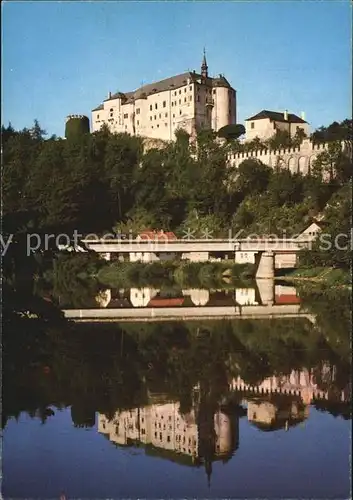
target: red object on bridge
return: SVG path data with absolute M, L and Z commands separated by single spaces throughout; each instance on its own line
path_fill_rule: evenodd
M 138 234 L 138 236 L 141 240 L 148 241 L 172 241 L 177 239 L 176 235 L 172 232 L 164 232 L 163 230 L 159 231 L 146 230 Z
M 275 304 L 300 304 L 300 297 L 297 296 L 293 294 L 287 294 L 285 295 L 275 295 Z
M 158 297 L 150 300 L 148 304 L 148 307 L 171 307 L 180 306 L 184 303 L 184 298 L 158 298 Z

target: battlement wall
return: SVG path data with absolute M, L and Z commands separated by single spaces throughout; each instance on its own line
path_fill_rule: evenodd
M 66 122 L 72 119 L 79 119 L 88 120 L 88 117 L 85 115 L 75 114 L 71 114 L 73 115 L 68 115 L 66 118 L 65 122 Z
M 310 171 L 314 162 L 319 154 L 328 149 L 328 143 L 318 144 L 312 143 L 309 139 L 305 139 L 299 147 L 285 148 L 274 150 L 265 150 L 265 149 L 249 152 L 231 153 L 228 155 L 228 159 L 231 165 L 237 168 L 244 160 L 254 158 L 259 160 L 272 168 L 278 167 L 283 168 L 287 168 L 293 173 L 302 173 L 302 175 L 307 175 Z M 346 144 L 342 143 L 342 148 L 344 148 Z

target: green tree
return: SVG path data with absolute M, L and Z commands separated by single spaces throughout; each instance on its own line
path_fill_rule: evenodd
M 276 130 L 276 132 L 271 138 L 266 141 L 266 143 L 271 150 L 277 150 L 285 148 L 289 148 L 292 147 L 292 141 L 290 135 L 288 131 L 278 130 Z
M 217 133 L 218 137 L 226 139 L 228 141 L 235 140 L 237 139 L 241 136 L 245 134 L 245 129 L 244 125 L 240 124 L 236 124 L 232 125 L 227 125 L 219 129 Z
M 239 165 L 238 172 L 238 176 L 236 180 L 236 189 L 240 192 L 245 196 L 249 194 L 258 193 L 264 192 L 267 189 L 271 174 L 271 168 L 263 164 L 260 160 L 250 158 L 245 160 Z
M 301 175 L 297 174 L 293 174 L 288 170 L 280 170 L 280 171 L 272 173 L 268 186 L 268 190 L 273 201 L 276 206 L 280 206 L 286 203 L 291 204 L 300 203 L 303 199 L 303 179 Z

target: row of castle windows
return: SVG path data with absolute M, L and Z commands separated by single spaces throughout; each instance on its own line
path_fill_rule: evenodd
M 176 440 L 179 444 L 182 441 L 183 445 L 184 444 L 186 443 L 186 439 L 184 435 L 182 440 L 181 435 L 176 435 Z M 190 437 L 188 439 L 188 445 L 191 446 L 191 445 L 196 446 L 196 442 L 195 438 L 192 439 L 192 441 Z M 159 434 L 159 439 L 161 440 L 163 439 L 163 435 L 161 431 Z M 171 440 L 171 436 L 169 435 L 167 435 L 167 442 L 170 442 Z M 158 433 L 156 431 L 154 434 L 155 438 L 157 438 L 158 437 Z M 142 432 L 142 434 L 145 434 L 145 432 Z M 189 452 L 191 451 L 189 448 Z
M 166 430 L 166 424 L 163 424 L 163 431 L 164 430 Z M 161 423 L 160 424 L 159 422 L 158 427 L 160 430 L 162 427 L 161 428 Z M 172 430 L 172 425 L 169 425 L 169 430 Z M 155 426 L 157 429 L 157 422 L 155 422 Z
M 168 127 L 168 123 L 165 122 L 165 127 Z M 174 127 L 176 126 L 175 122 L 173 122 L 172 125 Z M 201 123 L 201 127 L 203 127 L 204 123 L 202 121 Z M 156 128 L 159 128 L 159 124 L 158 125 L 157 123 Z M 151 129 L 154 129 L 154 127 L 152 124 Z
M 185 86 L 184 90 L 185 94 L 187 92 L 187 88 Z M 175 96 L 177 95 L 177 91 L 174 91 L 174 96 Z M 181 88 L 180 90 L 179 88 L 179 94 L 183 93 L 182 92 Z M 192 91 L 192 86 L 191 87 L 190 85 L 189 90 Z
M 178 105 L 177 101 L 172 101 L 171 104 L 172 107 Z M 113 112 L 114 112 L 113 108 L 110 108 L 110 117 L 113 117 Z M 140 114 L 140 108 L 137 108 L 135 112 L 136 114 Z M 197 98 L 197 102 L 201 102 L 200 96 L 198 94 Z M 126 119 L 128 118 L 128 113 L 126 113 L 122 116 Z M 163 101 L 163 108 L 167 107 L 166 106 L 166 101 Z M 155 109 L 158 109 L 158 105 L 159 104 L 155 103 Z M 183 104 L 181 99 L 179 99 L 179 100 L 179 105 Z M 150 106 L 150 111 L 154 110 L 152 105 L 150 105 Z M 185 96 L 184 101 L 185 104 L 187 102 L 187 98 Z M 192 101 L 192 96 L 189 96 L 189 101 Z M 252 123 L 250 128 L 254 128 L 254 124 Z M 98 120 L 100 116 L 98 113 L 97 117 L 97 121 Z M 231 106 L 231 100 L 229 100 L 229 106 Z
M 154 121 L 155 120 L 157 120 L 157 115 L 155 115 L 153 116 L 155 117 L 150 116 L 150 121 L 152 121 L 154 117 Z M 168 113 L 165 113 L 165 118 L 169 117 L 168 116 Z M 158 115 L 159 119 L 163 118 L 162 117 L 161 114 Z M 180 110 L 179 113 L 179 115 L 182 115 L 182 110 Z M 172 117 L 175 118 L 175 113 L 173 113 Z

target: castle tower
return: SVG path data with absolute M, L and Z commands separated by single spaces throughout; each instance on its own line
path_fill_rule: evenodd
M 208 78 L 208 67 L 206 59 L 206 53 L 204 48 L 203 54 L 203 58 L 201 68 L 201 76 L 204 78 Z
M 90 125 L 89 118 L 84 115 L 70 115 L 66 117 L 65 130 L 65 139 L 69 138 L 81 136 L 90 132 Z

